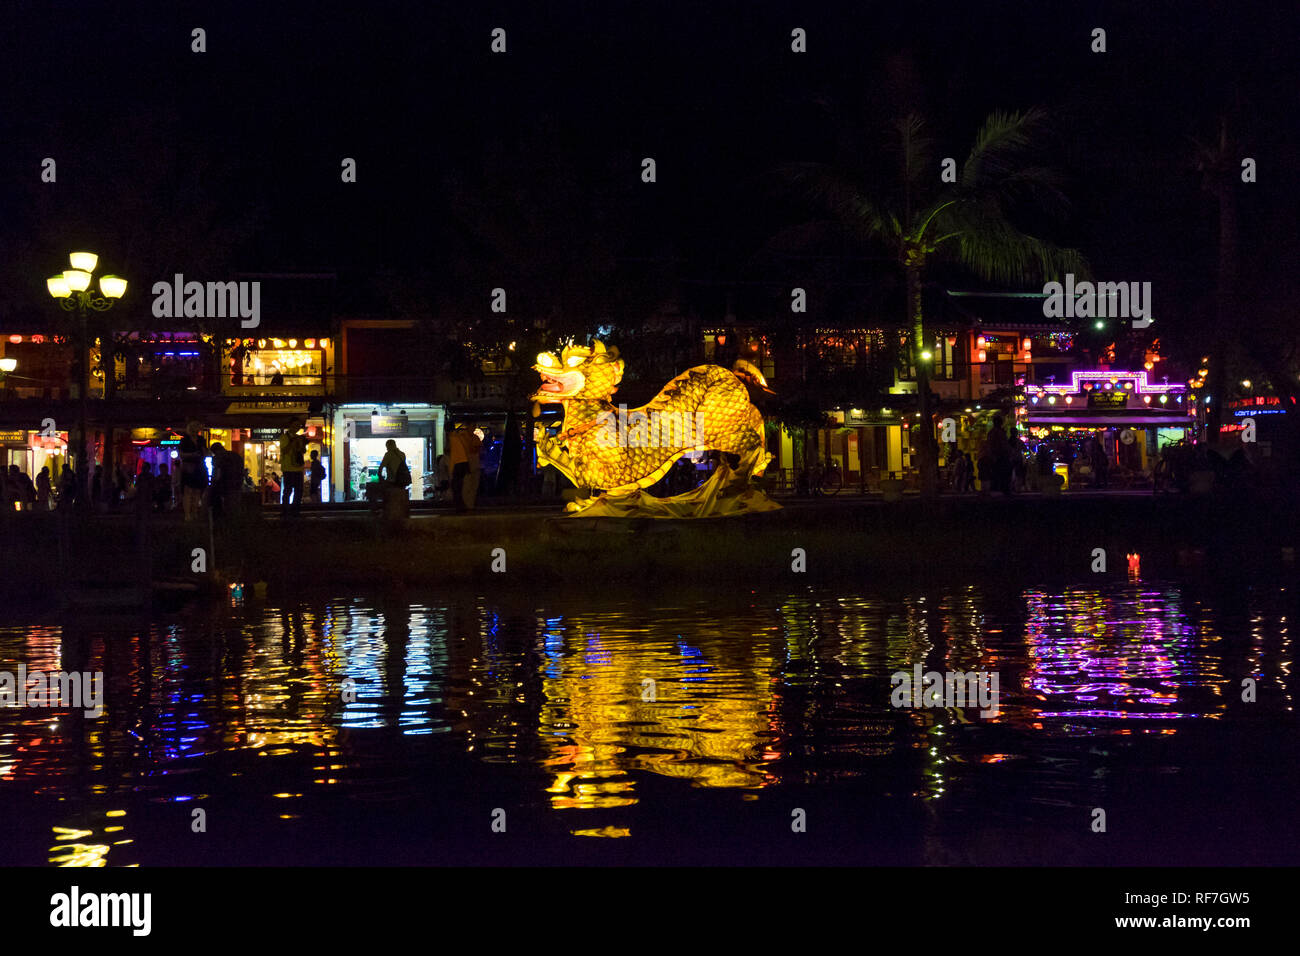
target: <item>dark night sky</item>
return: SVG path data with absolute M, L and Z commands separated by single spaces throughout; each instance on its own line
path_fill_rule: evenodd
M 1057 238 L 1081 246 L 1100 274 L 1167 281 L 1188 297 L 1202 290 L 1214 262 L 1215 212 L 1190 165 L 1190 137 L 1210 138 L 1220 111 L 1236 102 L 1241 136 L 1260 163 L 1260 180 L 1242 212 L 1245 229 L 1282 229 L 1293 243 L 1298 209 L 1297 18 L 1292 5 L 1231 2 L 805 4 L 744 2 L 98 4 L 9 2 L 0 16 L 0 166 L 0 225 L 7 282 L 0 309 L 22 309 L 69 247 L 83 244 L 118 262 L 116 269 L 152 281 L 178 270 L 206 277 L 224 267 L 254 271 L 440 268 L 464 239 L 450 218 L 443 183 L 481 175 L 491 142 L 516 160 L 512 172 L 524 193 L 550 190 L 555 171 L 529 137 L 542 116 L 558 131 L 565 170 L 579 192 L 619 194 L 625 255 L 679 255 L 686 277 L 737 279 L 785 212 L 752 185 L 753 176 L 781 160 L 830 158 L 841 130 L 818 103 L 869 123 L 894 111 L 902 93 L 887 82 L 885 63 L 909 56 L 918 78 L 917 94 L 948 154 L 962 160 L 983 117 L 992 110 L 1052 106 L 1063 132 L 1058 163 L 1073 176 L 1074 217 Z M 223 228 L 251 209 L 263 211 L 253 234 L 223 256 Z M 39 161 L 49 155 L 59 161 L 57 185 L 39 183 Z M 507 28 L 509 54 L 489 54 L 489 30 Z M 640 157 L 657 158 L 659 183 L 639 183 Z M 1088 52 L 1092 27 L 1107 28 L 1109 53 Z M 343 156 L 358 159 L 358 184 L 338 181 Z M 789 52 L 789 30 L 808 30 L 809 53 Z M 207 29 L 209 53 L 190 53 L 192 27 Z

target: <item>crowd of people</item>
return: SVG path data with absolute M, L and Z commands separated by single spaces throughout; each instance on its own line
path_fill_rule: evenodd
M 1041 490 L 1058 479 L 1056 469 L 1058 463 L 1064 464 L 1072 482 L 1085 483 L 1094 488 L 1105 489 L 1110 487 L 1111 460 L 1104 441 L 1100 435 L 1089 436 L 1080 443 L 1064 442 L 1056 446 L 1044 439 L 1031 449 L 1025 442 L 1014 425 L 1005 428 L 1003 415 L 994 415 L 991 424 L 974 460 L 969 452 L 956 454 L 950 469 L 952 488 L 959 494 L 976 491 L 977 483 L 979 488 L 1009 495 L 1016 492 Z

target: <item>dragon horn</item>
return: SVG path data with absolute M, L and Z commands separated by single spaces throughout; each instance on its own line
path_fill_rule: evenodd
M 600 340 L 593 340 L 593 351 L 597 354 L 606 352 L 606 347 Z

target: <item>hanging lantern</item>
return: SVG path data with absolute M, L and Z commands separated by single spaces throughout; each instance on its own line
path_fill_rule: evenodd
M 1027 352 L 1032 350 L 1032 340 L 1027 337 L 1022 340 L 1022 346 L 1023 350 Z
M 982 349 L 986 347 L 986 337 L 982 335 L 977 338 L 977 348 Z
M 986 362 L 987 356 L 986 350 L 983 348 L 979 348 L 977 355 L 977 360 L 980 364 Z

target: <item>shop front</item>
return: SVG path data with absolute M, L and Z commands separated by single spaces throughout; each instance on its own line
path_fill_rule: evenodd
M 1071 461 L 1085 458 L 1090 448 L 1099 447 L 1116 475 L 1149 478 L 1163 447 L 1188 438 L 1195 424 L 1192 400 L 1185 385 L 1149 383 L 1146 372 L 1104 371 L 1073 371 L 1070 385 L 1027 385 L 1024 403 L 1016 414 L 1028 435 L 1026 443 L 1036 447 L 1046 441 L 1057 459 L 1067 466 Z
M 205 428 L 208 444 L 219 443 L 242 460 L 245 470 L 245 489 L 261 491 L 264 504 L 275 504 L 281 501 L 283 469 L 280 454 L 280 440 L 291 423 L 301 423 L 306 444 L 304 461 L 310 468 L 311 454 L 315 452 L 325 468 L 327 476 L 321 487 L 321 502 L 339 500 L 331 495 L 329 478 L 332 468 L 326 416 L 311 410 L 311 405 L 305 401 L 263 399 L 230 403 L 222 417 L 223 425 Z M 306 501 L 311 501 L 309 484 L 305 489 Z
M 378 480 L 380 466 L 391 439 L 404 454 L 411 474 L 410 500 L 421 500 L 432 497 L 437 481 L 437 458 L 444 453 L 446 410 L 442 405 L 412 404 L 374 406 L 366 404 L 346 404 L 337 407 L 332 414 L 330 426 L 334 435 L 331 488 L 336 500 L 365 500 L 367 484 Z
M 34 480 L 43 467 L 48 467 L 52 482 L 57 486 L 58 478 L 64 464 L 68 462 L 67 453 L 68 433 L 51 431 L 47 434 L 37 430 L 5 427 L 0 429 L 0 460 L 6 473 L 13 464 Z

